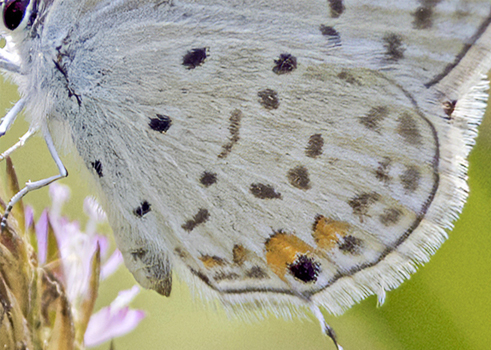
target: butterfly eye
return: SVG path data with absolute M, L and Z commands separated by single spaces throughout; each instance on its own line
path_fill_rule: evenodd
M 28 9 L 31 0 L 7 0 L 4 5 L 3 10 L 3 19 L 6 29 L 13 30 L 17 29 L 22 22 Z

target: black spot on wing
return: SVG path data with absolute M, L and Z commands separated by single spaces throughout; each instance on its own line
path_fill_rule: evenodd
M 186 53 L 183 57 L 182 65 L 188 69 L 190 70 L 195 68 L 203 64 L 207 56 L 206 48 L 194 48 Z
M 345 8 L 343 1 L 344 0 L 328 0 L 329 5 L 330 9 L 330 16 L 333 18 L 337 18 L 344 12 Z
M 263 199 L 281 199 L 282 197 L 280 193 L 276 192 L 276 191 L 273 186 L 258 183 L 254 183 L 250 185 L 250 191 L 256 198 Z
M 218 174 L 206 171 L 204 172 L 203 172 L 200 178 L 200 182 L 203 186 L 208 187 L 216 183 L 217 181 L 217 175 Z
M 258 97 L 260 98 L 259 103 L 265 108 L 269 110 L 278 108 L 280 103 L 279 102 L 278 96 L 277 92 L 271 89 L 265 89 L 258 92 Z
M 218 158 L 226 158 L 230 153 L 234 145 L 238 142 L 240 138 L 239 133 L 241 120 L 243 116 L 242 112 L 236 108 L 232 113 L 229 119 L 230 123 L 229 127 L 230 135 L 230 139 L 227 143 L 222 146 L 222 152 L 218 156 Z
M 95 161 L 90 163 L 98 175 L 99 177 L 103 177 L 103 170 L 102 163 L 98 160 Z
M 310 136 L 307 147 L 305 151 L 305 152 L 308 157 L 315 158 L 319 156 L 323 153 L 324 140 L 321 134 L 314 134 Z
M 210 216 L 209 211 L 206 209 L 201 208 L 195 216 L 190 220 L 186 221 L 181 227 L 186 231 L 190 232 L 198 226 L 208 221 Z
M 305 255 L 300 255 L 292 264 L 288 266 L 290 273 L 297 279 L 305 283 L 314 282 L 317 280 L 318 275 L 320 271 L 320 265 L 311 258 Z
M 150 120 L 149 125 L 151 129 L 159 132 L 164 133 L 168 131 L 172 124 L 172 121 L 170 117 L 165 115 L 158 114 L 157 113 L 155 118 L 149 118 Z
M 143 201 L 139 207 L 135 209 L 134 209 L 133 213 L 138 217 L 143 217 L 143 216 L 151 211 L 151 203 L 150 205 L 147 201 Z
M 287 178 L 291 185 L 299 189 L 306 190 L 310 189 L 311 187 L 310 183 L 309 174 L 307 168 L 303 166 L 297 166 L 297 167 L 290 169 L 287 174 Z
M 385 58 L 389 61 L 398 61 L 404 57 L 405 48 L 403 44 L 402 38 L 400 35 L 393 33 L 387 33 L 383 38 L 383 45 L 386 50 L 385 54 Z
M 297 68 L 297 61 L 296 57 L 290 54 L 286 53 L 280 55 L 280 57 L 276 60 L 274 60 L 275 65 L 273 69 L 272 68 L 273 72 L 279 75 L 289 73 L 293 71 Z

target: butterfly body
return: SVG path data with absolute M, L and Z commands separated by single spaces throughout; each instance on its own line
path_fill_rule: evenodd
M 445 240 L 445 230 L 460 210 L 466 195 L 465 175 L 458 168 L 465 163 L 474 128 L 468 124 L 478 122 L 482 104 L 472 103 L 484 88 L 469 94 L 469 87 L 478 83 L 484 70 L 468 68 L 474 63 L 489 60 L 489 45 L 483 47 L 491 6 L 488 1 L 392 2 L 390 11 L 385 8 L 387 1 L 306 1 L 302 2 L 192 1 L 53 1 L 40 4 L 29 36 L 17 41 L 21 72 L 13 76 L 26 100 L 32 123 L 52 134 L 59 148 L 74 146 L 86 166 L 92 171 L 126 264 L 141 284 L 167 296 L 171 293 L 173 267 L 185 278 L 202 286 L 205 293 L 230 304 L 321 305 L 335 315 L 370 294 L 381 294 L 397 286 Z M 455 100 L 470 103 L 466 110 L 450 119 L 442 106 Z

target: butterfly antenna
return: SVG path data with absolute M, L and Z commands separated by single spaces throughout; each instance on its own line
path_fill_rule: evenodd
M 329 326 L 325 320 L 325 319 L 320 309 L 317 305 L 312 304 L 311 309 L 315 316 L 318 320 L 320 324 L 322 332 L 330 338 L 333 342 L 336 347 L 337 350 L 343 350 L 342 346 L 337 342 L 337 338 L 334 329 Z

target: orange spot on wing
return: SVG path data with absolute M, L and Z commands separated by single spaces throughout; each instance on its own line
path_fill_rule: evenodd
M 233 262 L 238 265 L 240 266 L 241 265 L 246 261 L 247 257 L 247 250 L 241 245 L 234 245 L 233 250 Z
M 330 250 L 336 245 L 340 238 L 344 237 L 347 233 L 350 227 L 350 225 L 344 222 L 332 220 L 321 215 L 318 215 L 313 226 L 313 237 L 316 243 L 318 248 L 326 250 Z
M 222 258 L 220 258 L 216 256 L 204 255 L 199 258 L 203 263 L 206 268 L 209 269 L 217 267 L 222 266 L 226 263 L 225 262 Z
M 314 251 L 313 247 L 312 247 L 294 235 L 285 233 L 280 231 L 276 233 L 267 240 L 265 244 L 267 262 L 272 271 L 282 279 L 285 280 L 285 276 L 287 271 L 288 266 L 294 263 L 300 255 L 304 255 Z

